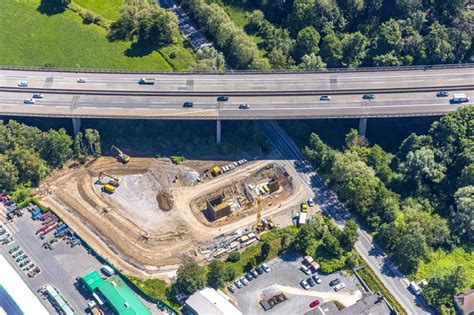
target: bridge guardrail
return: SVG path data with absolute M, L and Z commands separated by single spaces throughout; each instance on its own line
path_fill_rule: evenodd
M 34 71 L 66 72 L 75 73 L 105 73 L 128 74 L 157 74 L 180 75 L 188 75 L 192 74 L 205 75 L 221 75 L 262 74 L 291 74 L 322 73 L 346 73 L 369 72 L 394 71 L 421 70 L 451 69 L 462 68 L 474 68 L 474 63 L 461 63 L 459 64 L 420 65 L 410 66 L 378 67 L 341 68 L 328 68 L 317 70 L 290 70 L 292 69 L 284 70 L 227 70 L 222 72 L 208 71 L 168 71 L 146 70 L 107 69 L 71 68 L 39 67 L 11 66 L 0 65 L 0 70 Z

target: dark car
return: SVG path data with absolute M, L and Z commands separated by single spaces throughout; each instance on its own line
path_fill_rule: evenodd
M 439 97 L 447 97 L 449 96 L 449 92 L 445 91 L 441 91 L 437 92 L 436 96 Z
M 249 104 L 240 104 L 239 107 L 239 109 L 250 109 L 250 108 Z
M 373 94 L 364 94 L 362 98 L 366 100 L 370 100 L 375 99 L 375 95 Z
M 308 278 L 307 281 L 310 286 L 313 287 L 317 284 L 316 283 L 312 278 Z
M 320 100 L 323 101 L 329 101 L 331 100 L 331 96 L 325 95 L 324 95 L 320 97 Z
M 184 102 L 183 105 L 184 108 L 192 108 L 193 107 L 193 103 L 191 102 Z
M 256 278 L 260 275 L 259 274 L 256 270 L 252 270 L 251 273 L 254 278 Z
M 330 286 L 334 286 L 340 283 L 340 279 L 338 278 L 335 279 L 329 282 Z
M 254 278 L 251 273 L 248 273 L 244 276 L 248 279 L 246 280 L 252 281 Z
M 260 275 L 264 273 L 264 271 L 262 267 L 260 266 L 256 267 L 255 269 Z
M 219 96 L 217 99 L 218 102 L 224 102 L 229 100 L 229 97 L 227 96 Z
M 314 308 L 320 304 L 320 301 L 319 300 L 315 300 L 309 304 L 310 308 Z

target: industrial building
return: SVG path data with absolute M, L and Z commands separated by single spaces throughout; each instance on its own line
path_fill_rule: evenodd
M 124 282 L 117 274 L 104 280 L 96 270 L 78 279 L 81 284 L 92 294 L 97 303 L 101 308 L 111 310 L 114 314 L 123 315 L 151 315 L 150 311 Z
M 212 220 L 216 220 L 226 216 L 230 215 L 232 211 L 231 209 L 231 205 L 227 202 L 223 200 L 225 198 L 224 197 L 221 193 L 220 195 L 210 198 L 207 201 L 207 210 L 209 215 Z
M 195 293 L 188 298 L 185 303 L 182 310 L 184 314 L 189 315 L 242 315 L 242 312 L 235 306 L 230 302 L 230 298 L 220 291 L 207 287 Z
M 4 256 L 0 254 L 0 268 L 1 272 L 0 281 L 0 314 L 25 314 L 46 315 L 50 314 L 47 310 L 15 270 L 8 262 Z

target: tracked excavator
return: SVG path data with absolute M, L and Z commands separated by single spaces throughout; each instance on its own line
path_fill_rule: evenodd
M 119 187 L 120 183 L 121 183 L 121 179 L 117 177 L 104 172 L 100 172 L 99 175 L 99 182 L 105 185 L 107 184 L 115 187 Z
M 121 163 L 125 164 L 129 162 L 130 158 L 130 156 L 126 154 L 117 147 L 114 145 L 110 148 L 115 151 L 116 151 L 118 155 L 116 157 Z

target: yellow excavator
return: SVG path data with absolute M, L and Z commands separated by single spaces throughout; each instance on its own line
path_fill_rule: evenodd
M 130 156 L 121 151 L 119 148 L 114 145 L 112 145 L 111 149 L 117 152 L 118 155 L 116 157 L 121 163 L 125 164 L 129 162 L 130 158 Z
M 121 179 L 117 177 L 104 172 L 100 172 L 99 175 L 99 182 L 105 185 L 110 185 L 114 187 L 119 187 L 120 183 L 121 183 Z
M 255 227 L 255 230 L 260 233 L 261 232 L 265 230 L 265 228 L 263 224 L 262 223 L 262 208 L 261 203 L 259 198 L 257 197 L 254 201 L 254 203 L 253 204 L 256 209 L 257 213 L 257 219 Z

